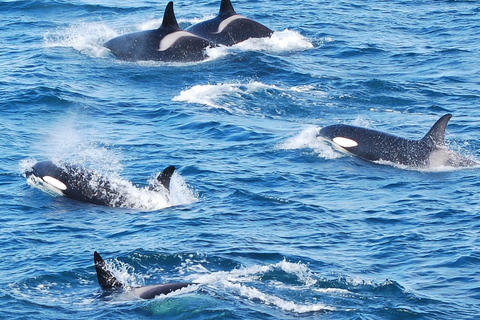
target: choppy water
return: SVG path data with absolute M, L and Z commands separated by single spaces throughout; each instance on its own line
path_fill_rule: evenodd
M 453 113 L 446 138 L 449 147 L 473 159 L 480 159 L 480 108 L 480 5 L 475 1 L 304 1 L 295 3 L 266 0 L 259 2 L 239 0 L 233 2 L 236 11 L 275 29 L 275 37 L 212 50 L 208 62 L 184 64 L 118 62 L 102 46 L 103 42 L 119 34 L 159 26 L 166 3 L 142 1 L 133 4 L 110 1 L 0 1 L 0 73 L 1 151 L 0 174 L 1 214 L 0 249 L 0 317 L 7 319 L 98 319 L 102 318 L 235 319 L 289 319 L 293 318 L 346 319 L 475 319 L 480 313 L 479 169 L 455 169 L 415 170 L 365 162 L 337 151 L 314 137 L 321 127 L 335 123 L 357 124 L 411 138 L 421 138 L 441 115 Z M 125 209 L 91 205 L 49 195 L 28 186 L 21 171 L 34 160 L 68 160 L 132 182 L 140 188 L 170 163 L 178 167 L 170 206 L 152 207 L 152 198 L 139 193 L 135 208 Z M 99 250 L 121 280 L 130 286 L 179 281 L 195 281 L 202 285 L 149 301 L 132 300 L 127 294 L 102 296 L 93 265 L 93 250 Z M 216 15 L 220 1 L 175 1 L 176 16 L 183 28 Z

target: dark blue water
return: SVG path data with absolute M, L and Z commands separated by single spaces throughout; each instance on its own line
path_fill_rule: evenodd
M 479 169 L 431 168 L 420 170 L 365 162 L 342 153 L 314 137 L 321 127 L 336 123 L 361 125 L 418 140 L 442 114 L 453 113 L 446 135 L 447 146 L 472 159 L 480 159 L 480 5 L 475 1 L 255 1 L 237 0 L 232 3 L 237 11 L 275 29 L 274 37 L 213 50 L 209 61 L 185 64 L 118 62 L 101 46 L 104 41 L 127 32 L 158 27 L 166 2 L 51 1 L 2 1 L 0 27 L 0 154 L 0 204 L 0 317 L 4 319 L 264 319 L 476 319 L 480 313 L 480 194 Z M 21 172 L 35 161 L 48 159 L 71 161 L 131 182 L 139 188 L 131 208 L 112 208 L 81 203 L 61 197 L 53 197 L 29 186 Z M 130 286 L 190 280 L 202 285 L 148 301 L 134 299 L 127 293 L 105 296 L 98 285 L 93 264 L 94 249 L 101 253 L 120 280 Z M 175 11 L 182 28 L 216 15 L 220 1 L 175 1 Z M 141 190 L 158 172 L 170 163 L 178 167 L 170 202 L 166 204 Z

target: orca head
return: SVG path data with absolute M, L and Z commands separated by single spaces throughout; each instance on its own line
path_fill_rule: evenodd
M 348 150 L 359 146 L 358 137 L 355 135 L 356 127 L 340 124 L 336 125 L 332 125 L 325 127 L 320 130 L 319 135 L 331 141 L 340 147 Z
M 49 191 L 51 191 L 56 194 L 64 195 L 64 192 L 69 189 L 67 180 L 65 175 L 65 171 L 51 161 L 42 161 L 38 162 L 25 172 L 25 175 L 28 181 L 32 182 L 34 184 L 40 184 L 40 186 L 45 188 Z

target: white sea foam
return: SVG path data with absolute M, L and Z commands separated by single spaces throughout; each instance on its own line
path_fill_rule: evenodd
M 276 264 L 264 265 L 255 265 L 229 271 L 219 271 L 210 273 L 204 267 L 195 269 L 204 271 L 205 275 L 192 275 L 192 280 L 197 283 L 202 283 L 214 287 L 221 288 L 226 290 L 238 298 L 245 298 L 254 301 L 259 301 L 264 304 L 274 306 L 282 310 L 301 314 L 311 312 L 335 310 L 335 308 L 321 303 L 313 303 L 309 304 L 292 301 L 264 291 L 264 289 L 255 288 L 255 283 L 258 283 L 266 273 L 282 271 L 290 275 L 296 276 L 299 282 L 303 283 L 301 290 L 309 290 L 317 281 L 313 276 L 311 272 L 305 264 L 301 263 L 294 263 L 283 260 Z M 273 281 L 268 284 L 277 288 L 281 286 L 283 290 L 298 291 L 298 287 Z
M 323 139 L 318 137 L 318 134 L 321 128 L 314 126 L 312 126 L 305 129 L 297 135 L 287 139 L 286 141 L 281 144 L 276 146 L 277 149 L 289 150 L 304 149 L 312 149 L 322 158 L 329 159 L 333 159 L 341 157 L 341 154 L 335 151 L 330 144 Z
M 336 310 L 335 308 L 321 303 L 311 304 L 303 304 L 292 301 L 286 300 L 272 294 L 265 293 L 256 288 L 237 283 L 228 283 L 228 282 L 224 284 L 226 288 L 236 290 L 241 297 L 256 301 L 258 300 L 265 304 L 274 306 L 285 311 L 293 312 L 301 314 L 322 311 L 331 311 Z
M 301 51 L 311 49 L 315 46 L 305 37 L 298 32 L 286 29 L 283 31 L 275 31 L 270 38 L 252 38 L 237 44 L 236 46 L 241 49 L 247 51 L 259 51 L 278 52 Z
M 210 58 L 207 60 L 213 60 L 232 54 L 245 51 L 252 51 L 278 53 L 301 51 L 314 48 L 313 44 L 305 37 L 298 32 L 286 29 L 283 31 L 275 31 L 270 38 L 251 38 L 232 46 L 220 46 L 211 48 L 207 48 L 207 54 Z
M 205 105 L 212 108 L 222 109 L 232 113 L 235 111 L 244 113 L 244 111 L 238 108 L 235 103 L 223 103 L 221 104 L 217 101 L 222 98 L 228 96 L 231 98 L 240 98 L 244 95 L 250 95 L 257 92 L 269 89 L 279 89 L 274 85 L 267 85 L 257 81 L 252 81 L 245 84 L 239 83 L 224 83 L 204 85 L 196 85 L 183 91 L 172 99 L 174 101 L 180 101 Z
M 283 87 L 276 85 L 267 84 L 257 81 L 251 81 L 244 83 L 237 82 L 197 85 L 185 89 L 171 99 L 177 101 L 204 105 L 210 108 L 221 109 L 231 113 L 241 113 L 243 114 L 248 112 L 248 107 L 244 105 L 245 99 L 254 95 L 257 93 L 266 92 L 270 94 L 290 96 L 291 92 L 313 92 L 312 94 L 324 96 L 324 92 L 315 89 L 315 87 L 310 85 L 289 87 Z

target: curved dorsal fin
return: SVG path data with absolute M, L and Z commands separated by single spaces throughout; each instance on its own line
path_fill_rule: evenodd
M 431 128 L 427 134 L 422 138 L 422 142 L 423 141 L 430 145 L 435 146 L 443 146 L 444 144 L 445 131 L 449 120 L 451 119 L 452 115 L 453 114 L 447 114 L 443 116 L 431 127 Z
M 221 3 L 219 14 L 221 16 L 228 16 L 235 15 L 237 14 L 234 9 L 232 5 L 230 0 L 222 0 Z
M 173 3 L 171 0 L 167 5 L 165 10 L 162 24 L 160 28 L 164 28 L 176 30 L 181 30 L 181 29 L 178 24 L 174 13 L 173 7 Z
M 157 181 L 159 181 L 168 191 L 170 188 L 170 184 L 171 178 L 176 168 L 174 167 L 176 166 L 169 166 L 163 170 L 157 177 Z
M 115 278 L 115 277 L 106 267 L 106 263 L 98 253 L 96 250 L 94 253 L 94 259 L 95 267 L 97 274 L 99 284 L 102 288 L 103 289 L 111 289 L 124 286 Z

